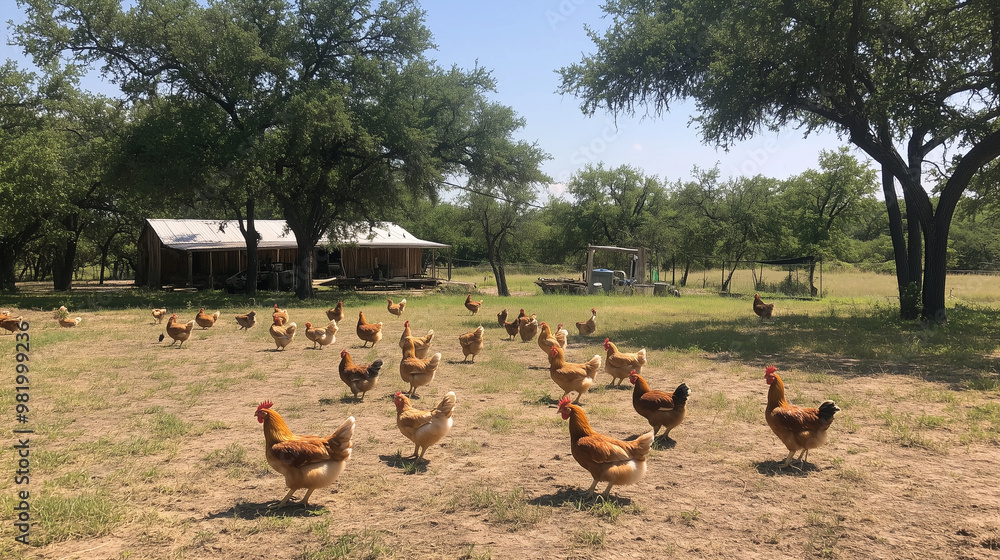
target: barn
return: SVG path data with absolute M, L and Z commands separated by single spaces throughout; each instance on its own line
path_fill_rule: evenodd
M 237 222 L 230 220 L 176 219 L 147 219 L 138 241 L 138 267 L 135 284 L 156 289 L 167 287 L 221 288 L 225 280 L 245 270 L 247 262 L 245 243 Z M 392 280 L 401 285 L 437 280 L 440 271 L 436 264 L 438 251 L 451 250 L 449 245 L 421 240 L 396 224 L 384 222 L 373 225 L 361 225 L 349 228 L 352 234 L 314 249 L 314 278 L 338 277 L 340 285 L 361 286 L 368 284 L 385 284 Z M 278 288 L 289 289 L 294 279 L 294 266 L 298 251 L 295 237 L 282 220 L 255 220 L 255 226 L 259 233 L 258 256 L 261 271 L 275 274 Z M 451 273 L 449 260 L 447 275 Z

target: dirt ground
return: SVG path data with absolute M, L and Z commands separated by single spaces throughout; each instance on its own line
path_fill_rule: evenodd
M 691 387 L 687 419 L 649 456 L 647 476 L 636 485 L 614 488 L 608 503 L 585 496 L 591 477 L 571 456 L 566 423 L 551 402 L 562 394 L 550 379 L 544 355 L 535 342 L 510 341 L 488 314 L 484 319 L 488 346 L 473 364 L 462 363 L 456 337 L 481 321 L 461 314 L 414 329 L 416 335 L 433 326 L 443 361 L 434 379 L 414 405 L 429 409 L 450 389 L 457 393 L 454 428 L 441 444 L 427 450 L 425 465 L 401 460 L 413 447 L 396 429 L 392 393 L 407 387 L 398 376 L 400 320 L 384 316 L 386 337 L 372 350 L 362 349 L 351 321 L 345 321 L 333 346 L 319 352 L 301 334 L 284 352 L 275 352 L 264 325 L 245 333 L 233 329 L 231 309 L 213 330 L 198 331 L 180 351 L 155 342 L 163 327 L 151 324 L 146 310 L 90 314 L 85 325 L 93 335 L 36 330 L 39 342 L 32 359 L 55 374 L 39 383 L 37 418 L 50 432 L 38 435 L 38 449 L 59 456 L 37 474 L 52 496 L 104 492 L 120 519 L 99 536 L 73 535 L 41 547 L 15 549 L 22 557 L 50 559 L 159 558 L 752 558 L 1000 559 L 1000 451 L 992 442 L 966 438 L 960 419 L 980 400 L 945 395 L 951 388 L 907 375 L 862 375 L 848 362 L 820 361 L 809 371 L 782 371 L 792 403 L 811 406 L 831 397 L 841 406 L 826 447 L 812 451 L 804 468 L 778 468 L 787 452 L 764 423 L 763 363 L 744 363 L 719 354 L 657 350 L 643 372 L 653 389 L 671 390 L 683 381 Z M 285 494 L 284 481 L 263 462 L 263 436 L 253 414 L 258 402 L 269 399 L 296 434 L 330 434 L 348 415 L 357 418 L 353 455 L 337 485 L 313 493 L 310 508 L 267 509 Z M 638 436 L 650 428 L 631 408 L 631 386 L 610 389 L 602 367 L 597 387 L 581 399 L 595 430 L 623 439 Z M 336 374 L 340 348 L 347 348 L 358 361 L 385 358 L 379 385 L 363 402 L 354 402 Z M 582 362 L 599 351 L 604 332 L 584 339 L 572 332 L 567 356 Z M 916 418 L 956 419 L 912 427 L 916 434 L 896 429 L 893 422 Z M 90 340 L 93 356 L 68 356 L 75 335 Z M 149 443 L 131 452 L 116 446 L 136 439 Z M 168 431 L 155 418 L 179 419 L 180 426 Z M 68 483 L 79 472 L 85 480 Z

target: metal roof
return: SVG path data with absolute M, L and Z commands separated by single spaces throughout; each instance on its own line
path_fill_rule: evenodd
M 245 243 L 237 222 L 232 220 L 170 219 L 147 219 L 147 223 L 165 246 L 178 250 L 191 251 L 233 250 L 245 248 Z M 334 245 L 376 248 L 449 248 L 449 245 L 421 240 L 394 223 L 384 222 L 373 226 L 359 225 L 348 228 L 354 234 L 338 240 L 331 240 Z M 297 248 L 295 234 L 287 229 L 285 220 L 255 220 L 254 224 L 260 236 L 258 248 Z

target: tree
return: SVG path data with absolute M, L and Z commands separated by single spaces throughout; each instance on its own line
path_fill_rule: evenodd
M 605 169 L 602 163 L 596 166 L 588 165 L 572 175 L 566 189 L 574 200 L 575 219 L 591 243 L 615 245 L 630 247 L 644 245 L 642 228 L 649 218 L 652 198 L 663 195 L 663 189 L 655 177 L 647 177 L 634 167 L 623 165 L 613 169 Z
M 795 249 L 799 255 L 809 255 L 830 258 L 842 255 L 847 242 L 847 237 L 842 225 L 860 205 L 862 198 L 873 197 L 876 187 L 876 172 L 849 154 L 846 147 L 835 151 L 821 151 L 819 158 L 819 170 L 809 170 L 784 182 L 780 188 L 784 211 L 784 221 L 793 224 L 797 245 Z M 809 285 L 815 294 L 816 289 L 814 284 L 815 260 L 809 267 Z
M 945 321 L 944 300 L 948 232 L 957 203 L 977 171 L 1000 155 L 997 96 L 1000 85 L 1000 5 L 986 0 L 911 3 L 903 0 L 793 2 L 761 0 L 724 4 L 708 0 L 610 0 L 604 8 L 614 21 L 602 37 L 591 30 L 598 52 L 562 70 L 562 90 L 582 97 L 584 111 L 591 114 L 599 108 L 631 114 L 639 106 L 654 114 L 669 110 L 671 101 L 694 99 L 702 112 L 696 119 L 705 140 L 725 147 L 765 129 L 776 130 L 797 123 L 808 132 L 826 128 L 843 134 L 882 166 L 887 194 L 895 180 L 902 188 L 910 234 L 906 251 L 894 194 L 886 196 L 898 264 L 912 279 L 920 268 L 920 253 L 913 235 L 918 225 L 924 241 L 921 316 Z M 954 156 L 945 165 L 936 206 L 921 183 L 935 150 Z
M 214 104 L 225 113 L 240 150 L 228 152 L 233 170 L 259 178 L 279 207 L 298 244 L 296 296 L 310 297 L 313 249 L 340 221 L 374 221 L 387 214 L 406 192 L 420 192 L 433 197 L 443 176 L 481 174 L 502 165 L 490 150 L 510 141 L 516 121 L 484 122 L 500 112 L 483 112 L 485 93 L 495 87 L 490 74 L 482 69 L 444 71 L 421 58 L 432 45 L 415 0 L 386 0 L 373 7 L 365 0 L 223 0 L 203 6 L 186 0 L 150 0 L 125 12 L 117 0 L 28 0 L 27 22 L 18 29 L 23 44 L 36 56 L 47 59 L 67 50 L 83 63 L 104 61 L 104 68 L 125 92 L 141 98 L 170 93 Z

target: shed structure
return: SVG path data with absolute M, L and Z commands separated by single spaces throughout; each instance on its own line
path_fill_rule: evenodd
M 247 264 L 246 245 L 237 223 L 232 220 L 174 219 L 147 219 L 138 242 L 138 267 L 135 284 L 159 289 L 164 286 L 216 287 L 227 278 L 244 270 Z M 319 278 L 334 276 L 351 279 L 386 280 L 390 278 L 437 278 L 436 253 L 442 249 L 450 249 L 449 245 L 421 240 L 396 224 L 385 222 L 373 226 L 361 225 L 347 228 L 354 233 L 341 239 L 331 240 L 328 245 L 314 248 L 313 276 Z M 261 269 L 275 272 L 292 271 L 297 258 L 298 249 L 294 233 L 287 229 L 284 220 L 255 220 L 254 224 L 259 234 L 258 257 Z M 424 269 L 424 249 L 431 249 L 430 270 Z

